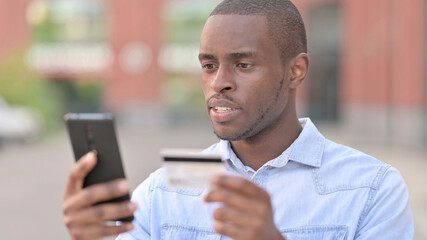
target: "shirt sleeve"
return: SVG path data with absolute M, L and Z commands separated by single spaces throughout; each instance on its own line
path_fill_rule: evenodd
M 131 201 L 137 204 L 138 208 L 134 215 L 134 222 L 135 228 L 131 231 L 124 233 L 120 234 L 115 240 L 136 240 L 134 239 L 143 240 L 151 238 L 150 229 L 151 203 L 152 187 L 152 183 L 154 176 L 153 172 L 148 178 L 135 189 L 132 195 Z
M 355 239 L 359 240 L 372 239 L 382 240 L 391 239 L 412 240 L 414 236 L 414 225 L 411 211 L 409 203 L 409 196 L 406 185 L 401 175 L 397 169 L 390 167 L 385 173 L 378 186 L 371 189 L 365 207 L 358 224 L 358 229 Z

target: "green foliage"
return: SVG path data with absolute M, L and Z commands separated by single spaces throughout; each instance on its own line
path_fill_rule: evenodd
M 64 113 L 69 112 L 95 112 L 100 110 L 100 106 L 101 86 L 100 81 L 82 79 L 78 81 L 70 80 L 57 81 L 49 80 L 44 78 L 27 67 L 25 60 L 24 54 L 22 52 L 11 55 L 4 61 L 0 65 L 0 95 L 11 105 L 25 106 L 36 110 L 40 112 L 46 121 L 47 130 L 49 130 L 61 121 Z
M 168 30 L 167 34 L 167 38 L 168 42 L 181 43 L 181 44 L 190 43 L 198 43 L 204 24 L 206 21 L 207 17 L 217 4 L 216 2 L 212 1 L 188 0 L 186 1 L 182 1 L 170 4 L 166 11 L 166 21 Z
M 80 42 L 96 42 L 105 41 L 108 36 L 107 33 L 107 13 L 104 4 L 93 1 L 79 0 L 71 1 L 63 0 L 61 1 L 49 1 L 45 2 L 47 10 L 42 20 L 33 23 L 33 40 L 37 43 L 49 43 Z
M 78 80 L 72 80 L 57 82 L 55 82 L 56 87 L 61 91 L 64 101 L 63 113 L 68 112 L 95 112 L 100 111 L 101 105 L 100 101 L 101 97 L 101 87 L 100 81 L 84 79 Z
M 180 75 L 176 75 L 167 79 L 166 89 L 168 110 L 172 117 L 177 120 L 182 119 L 189 119 L 202 118 L 206 117 L 206 113 L 204 97 L 200 81 L 200 75 L 188 75 L 184 76 Z
M 44 117 L 48 124 L 54 120 L 58 119 L 60 108 L 62 101 L 60 94 L 53 84 L 28 68 L 25 59 L 25 54 L 22 52 L 16 52 L 0 64 L 0 94 L 9 104 L 25 106 L 38 110 Z
M 48 17 L 44 20 L 43 24 L 41 24 L 34 26 L 33 31 L 33 38 L 35 42 L 41 42 L 45 43 L 52 42 L 57 42 L 59 37 L 59 29 L 50 16 L 49 14 Z

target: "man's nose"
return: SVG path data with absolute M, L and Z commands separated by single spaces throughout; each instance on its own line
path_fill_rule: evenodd
M 223 93 L 229 91 L 233 91 L 236 89 L 236 85 L 233 76 L 232 72 L 225 66 L 220 66 L 210 85 L 213 90 L 218 93 Z

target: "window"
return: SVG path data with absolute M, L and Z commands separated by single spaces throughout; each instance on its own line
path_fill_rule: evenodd
M 309 94 L 309 114 L 311 118 L 319 120 L 338 120 L 338 89 L 339 91 L 338 71 L 340 38 L 339 7 L 338 3 L 332 3 L 315 8 L 310 11 L 309 20 L 309 50 L 312 60 L 310 70 L 310 75 L 314 80 L 310 81 Z

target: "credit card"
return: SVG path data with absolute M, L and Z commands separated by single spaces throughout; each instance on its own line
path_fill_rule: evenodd
M 201 152 L 201 150 L 179 149 L 162 149 L 163 165 L 166 170 L 167 183 L 169 188 L 183 188 L 202 189 L 211 187 L 210 178 L 215 175 L 222 174 L 226 172 L 225 166 L 221 159 L 221 155 L 199 153 Z

